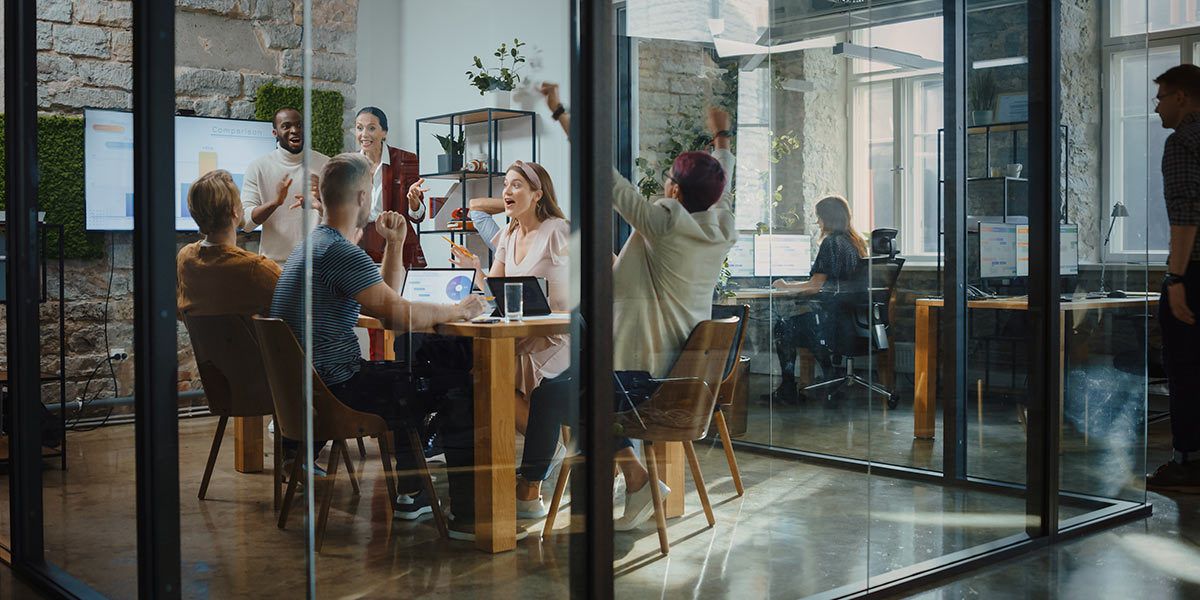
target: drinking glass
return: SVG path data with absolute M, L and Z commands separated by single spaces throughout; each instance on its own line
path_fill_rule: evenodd
M 523 283 L 504 283 L 504 294 L 505 322 L 521 321 L 523 318 Z

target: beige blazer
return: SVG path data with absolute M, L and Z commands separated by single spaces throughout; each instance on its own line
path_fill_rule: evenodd
M 614 369 L 647 371 L 654 377 L 665 376 L 692 330 L 699 322 L 710 318 L 714 289 L 725 259 L 737 239 L 737 233 L 728 182 L 722 199 L 707 211 L 691 214 L 676 200 L 665 198 L 648 202 L 626 178 L 614 172 L 613 204 L 616 211 L 632 225 L 634 232 L 616 258 L 614 265 Z M 732 179 L 734 156 L 727 150 L 717 150 L 713 154 L 726 170 L 727 181 Z

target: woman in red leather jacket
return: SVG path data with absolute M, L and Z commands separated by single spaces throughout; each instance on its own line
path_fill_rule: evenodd
M 387 145 L 388 122 L 385 113 L 377 107 L 369 106 L 361 109 L 355 118 L 355 136 L 361 151 L 373 163 L 372 204 L 370 221 L 359 244 L 376 262 L 380 262 L 386 244 L 373 225 L 377 216 L 385 211 L 396 211 L 406 216 L 408 229 L 403 250 L 403 261 L 406 268 L 425 268 L 427 264 L 414 225 L 424 220 L 426 212 L 421 181 L 418 176 L 418 158 L 416 154 Z

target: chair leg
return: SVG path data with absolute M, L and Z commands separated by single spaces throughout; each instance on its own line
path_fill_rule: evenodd
M 392 443 L 392 435 L 390 431 L 383 431 L 377 438 L 379 448 L 381 456 L 381 461 L 385 475 L 385 480 L 389 498 L 389 504 L 394 510 L 396 507 L 396 499 L 398 495 L 396 477 L 394 469 Z
M 357 496 L 361 495 L 359 478 L 354 466 L 347 447 L 344 441 L 342 440 L 344 461 L 349 479 L 350 479 L 354 495 Z
M 649 482 L 646 484 L 651 486 L 651 493 L 661 552 L 664 556 L 669 553 L 669 543 L 667 537 L 664 507 L 662 495 L 659 485 L 659 477 L 657 463 L 654 455 L 653 444 L 649 441 L 644 441 L 643 451 L 649 474 Z M 679 490 L 680 494 L 684 490 Z
M 551 502 L 543 529 L 543 539 L 548 541 L 552 538 L 554 531 L 554 526 L 558 512 L 559 512 L 573 463 L 573 457 L 567 457 L 563 461 L 560 467 L 559 477 L 557 479 Z
M 449 539 L 447 520 L 442 506 L 438 498 L 423 450 L 419 435 L 415 429 L 409 428 L 407 432 L 419 474 L 422 480 L 432 508 L 436 525 L 440 536 L 445 539 Z
M 220 416 L 212 443 L 206 467 L 199 490 L 198 497 L 201 501 L 205 499 L 206 494 L 219 452 L 228 420 L 229 416 Z
M 727 422 L 722 409 L 718 407 L 715 418 L 722 443 L 735 487 L 738 496 L 744 496 L 744 488 L 739 469 L 732 445 L 732 441 Z
M 687 441 L 683 443 L 685 452 L 689 463 L 693 478 L 707 520 L 710 527 L 715 525 L 715 519 L 705 485 L 697 456 L 694 447 L 693 442 Z
M 321 549 L 327 523 L 328 515 L 335 486 L 339 459 L 346 451 L 345 440 L 337 440 L 331 450 L 327 472 L 326 483 L 318 518 L 316 523 L 315 540 L 315 551 L 319 553 Z
M 301 460 L 296 459 L 288 476 L 287 490 L 282 503 L 279 517 L 277 527 L 281 529 L 285 529 L 291 506 L 293 502 L 296 490 L 299 484 L 298 481 L 302 471 Z
M 282 499 L 283 476 L 282 469 L 282 435 L 274 434 L 273 451 L 273 509 L 276 511 L 280 510 Z
M 366 459 L 367 455 L 366 448 L 363 436 L 359 436 L 357 439 L 358 447 L 359 451 L 360 459 Z

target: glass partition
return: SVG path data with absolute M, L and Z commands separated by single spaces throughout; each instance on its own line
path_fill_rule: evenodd
M 43 246 L 40 308 L 42 399 L 42 511 L 45 560 L 108 598 L 134 598 L 137 569 L 137 514 L 135 494 L 135 406 L 134 283 L 133 144 L 131 38 L 86 24 L 97 16 L 71 10 L 71 5 L 38 3 L 37 27 L 67 29 L 83 35 L 37 46 L 38 78 L 39 226 L 50 247 Z M 128 7 L 110 14 L 114 25 L 131 23 Z M 63 458 L 52 458 L 58 449 L 66 452 Z M 60 398 L 58 383 L 66 384 Z
M 1060 468 L 1064 509 L 1060 510 L 1060 525 L 1065 528 L 1095 518 L 1094 511 L 1145 503 L 1145 475 L 1158 465 L 1147 464 L 1147 418 L 1167 408 L 1157 315 L 1159 281 L 1167 247 L 1167 226 L 1161 169 L 1164 142 L 1170 133 L 1156 113 L 1154 79 L 1175 65 L 1191 62 L 1191 47 L 1186 38 L 1150 42 L 1147 33 L 1167 26 L 1160 8 L 1153 2 L 1120 2 L 1105 16 L 1098 7 L 1063 5 L 1062 20 L 1111 18 L 1109 29 L 1087 40 L 1064 35 L 1060 69 L 1075 76 L 1065 80 L 1060 97 L 1063 124 L 1072 128 L 1068 157 L 1060 177 L 1069 184 L 1067 218 L 1080 224 L 1078 275 L 1070 279 L 1074 310 L 1063 310 L 1063 426 Z M 1189 26 L 1171 19 L 1175 27 Z

